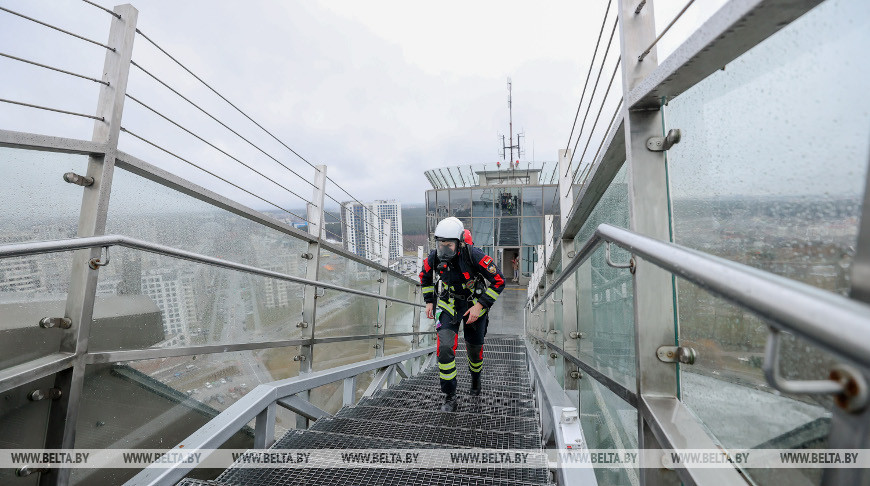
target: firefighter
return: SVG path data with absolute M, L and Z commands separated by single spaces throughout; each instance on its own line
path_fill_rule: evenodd
M 440 221 L 435 230 L 436 247 L 424 261 L 420 277 L 428 318 L 436 320 L 437 344 L 440 383 L 445 399 L 439 410 L 452 412 L 457 410 L 456 387 L 457 366 L 455 362 L 455 352 L 458 342 L 459 324 L 463 324 L 471 382 L 470 395 L 480 396 L 484 337 L 487 331 L 488 311 L 496 301 L 505 286 L 505 279 L 491 257 L 465 241 L 464 224 L 453 216 Z

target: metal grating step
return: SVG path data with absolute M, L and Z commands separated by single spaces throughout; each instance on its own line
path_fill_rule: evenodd
M 498 379 L 511 384 L 523 386 L 531 386 L 527 373 L 514 370 L 500 369 L 484 366 L 483 371 L 485 376 L 491 379 Z M 438 378 L 440 370 L 437 366 L 433 367 L 420 372 L 419 377 L 423 377 Z M 470 377 L 470 372 L 467 365 L 458 363 L 457 367 L 458 375 L 465 375 Z
M 495 449 L 519 449 L 536 448 L 541 446 L 540 436 L 497 431 L 477 431 L 439 426 L 408 424 L 397 427 L 395 423 L 368 421 L 342 417 L 335 417 L 317 420 L 310 430 L 338 433 L 357 436 L 385 438 L 415 442 L 424 442 L 461 447 L 471 447 Z
M 311 429 L 291 429 L 269 449 L 299 449 L 308 447 L 318 449 L 385 449 L 389 448 L 402 449 L 438 449 L 444 446 L 432 443 L 423 443 L 394 439 L 365 436 L 361 436 Z
M 524 386 L 518 383 L 507 385 L 504 380 L 499 380 L 484 373 L 482 384 L 484 389 L 501 390 L 512 393 L 525 394 L 530 397 L 534 396 L 533 390 L 528 386 Z M 422 376 L 406 379 L 392 387 L 396 389 L 411 389 L 430 388 L 440 392 L 440 382 L 438 377 L 428 376 Z M 470 385 L 470 376 L 466 373 L 457 373 L 458 386 L 468 388 Z
M 491 350 L 484 346 L 484 359 L 488 360 L 510 362 L 517 362 L 526 363 L 527 361 L 525 353 L 516 353 L 508 351 Z M 458 356 L 465 358 L 467 354 L 466 350 L 458 347 L 455 353 Z
M 532 389 L 526 377 L 522 377 L 514 381 L 509 382 L 498 376 L 491 374 L 484 370 L 483 379 L 484 385 L 488 382 L 497 383 L 499 389 L 516 392 L 525 392 L 532 393 Z M 439 387 L 439 380 L 437 372 L 425 372 L 423 373 L 403 380 L 399 385 L 407 384 L 408 385 L 432 385 Z M 457 378 L 460 383 L 470 383 L 470 373 L 465 369 L 460 369 L 457 374 Z
M 534 396 L 530 390 L 524 391 L 506 389 L 499 384 L 483 378 L 481 386 L 481 396 L 486 397 L 502 397 L 520 400 L 521 399 L 532 399 Z M 392 390 L 407 391 L 417 393 L 441 393 L 440 384 L 433 380 L 433 382 L 423 383 L 405 383 L 404 381 L 398 385 L 391 387 Z M 457 386 L 457 394 L 462 395 L 469 395 L 470 384 L 469 386 Z
M 232 486 L 227 483 L 220 482 L 215 480 L 204 480 L 196 479 L 186 478 L 175 485 L 177 486 Z
M 530 418 L 537 419 L 538 416 L 536 408 L 514 408 L 514 409 L 483 404 L 478 401 L 467 400 L 462 397 L 459 402 L 458 412 L 467 413 L 473 413 L 500 416 Z M 409 398 L 380 397 L 368 397 L 359 402 L 363 405 L 416 410 L 428 410 L 437 411 L 442 401 L 424 400 Z
M 311 430 L 304 431 L 296 430 L 291 430 L 275 444 L 272 449 L 324 449 L 345 450 L 349 452 L 362 451 L 369 451 L 373 449 L 413 450 L 426 449 L 442 449 L 443 445 L 404 441 L 389 439 L 356 436 Z M 530 484 L 542 484 L 547 482 L 548 476 L 548 471 L 546 467 L 512 468 L 458 468 L 450 464 L 442 468 L 412 468 L 414 469 L 461 474 L 469 476 L 483 476 L 523 482 Z M 229 478 L 231 474 L 227 474 L 221 478 Z M 539 458 L 544 462 L 543 452 Z
M 494 372 L 510 374 L 528 374 L 526 362 L 513 362 L 514 364 L 499 362 L 494 362 L 485 358 L 484 361 L 484 370 L 488 370 Z M 456 363 L 458 367 L 468 367 L 468 363 L 465 357 L 456 356 Z M 437 367 L 433 364 L 432 368 L 434 369 Z
M 470 403 L 477 403 L 511 409 L 518 408 L 535 408 L 534 397 L 521 398 L 517 398 L 498 396 L 480 396 L 478 397 L 469 397 L 463 402 Z M 380 397 L 411 399 L 419 400 L 424 403 L 430 403 L 433 405 L 440 405 L 443 400 L 443 395 L 440 391 L 432 393 L 392 389 L 384 389 L 376 392 L 373 396 Z
M 483 394 L 477 398 L 467 395 L 471 380 L 467 368 L 464 341 L 457 350 L 459 411 L 452 413 L 437 411 L 443 399 L 438 378 L 438 366 L 431 366 L 419 374 L 362 400 L 355 406 L 343 408 L 336 416 L 316 421 L 309 430 L 292 430 L 273 445 L 272 449 L 336 449 L 340 450 L 473 448 L 542 450 L 539 417 L 531 387 L 524 341 L 516 336 L 493 336 L 488 338 L 484 350 Z M 448 467 L 445 457 L 445 467 L 441 468 L 331 468 L 302 468 L 293 463 L 280 468 L 229 468 L 214 481 L 186 480 L 180 484 L 191 486 L 265 486 L 299 484 L 322 484 L 327 486 L 378 484 L 402 486 L 459 485 L 483 485 L 528 486 L 534 484 L 548 484 L 549 474 L 547 467 L 474 469 Z
M 363 406 L 345 407 L 337 413 L 336 417 L 347 417 L 356 419 L 388 422 L 409 423 L 424 425 L 435 425 L 476 430 L 513 432 L 517 433 L 541 435 L 540 425 L 533 419 L 516 417 L 485 415 L 471 413 L 430 411 Z
M 245 471 L 244 477 L 225 484 L 243 486 L 326 485 L 331 486 L 354 485 L 419 486 L 527 486 L 528 483 L 511 481 L 501 478 L 467 476 L 450 472 L 415 469 L 361 468 L 283 468 L 281 469 L 240 469 L 235 471 Z
M 509 383 L 515 386 L 532 387 L 527 374 L 491 372 L 484 369 L 485 376 L 489 379 Z M 439 375 L 439 371 L 437 367 L 422 371 L 418 376 L 421 378 L 426 378 L 438 381 Z M 470 372 L 463 366 L 458 369 L 457 377 L 464 377 L 470 381 Z

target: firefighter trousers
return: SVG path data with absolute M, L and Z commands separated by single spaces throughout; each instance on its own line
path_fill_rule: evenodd
M 474 323 L 466 323 L 464 313 L 475 304 L 471 301 L 451 299 L 438 300 L 438 308 L 439 312 L 437 325 L 437 347 L 440 383 L 442 391 L 446 394 L 451 395 L 456 393 L 457 383 L 457 367 L 455 357 L 458 341 L 459 327 L 462 323 L 467 353 L 468 368 L 473 377 L 479 379 L 481 375 L 483 366 L 483 346 L 488 324 L 488 317 L 487 309 L 483 309 L 483 313 Z

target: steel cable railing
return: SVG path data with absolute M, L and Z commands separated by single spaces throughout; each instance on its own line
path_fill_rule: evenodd
M 119 19 L 121 19 L 121 15 L 110 10 L 100 5 L 89 0 L 81 0 L 85 3 L 93 6 L 106 12 L 115 17 Z
M 651 45 L 638 56 L 638 61 L 642 62 L 646 56 L 647 56 L 660 40 L 681 17 L 686 11 L 694 2 L 696 0 L 689 0 L 685 6 L 678 13 L 662 31 L 651 44 Z M 641 4 L 638 8 L 636 13 L 638 13 L 643 6 Z
M 33 18 L 6 8 L 1 6 L 0 5 L 0 10 L 25 19 L 71 36 L 102 47 L 116 53 L 117 50 L 107 45 L 80 35 L 74 33 L 61 28 Z
M 47 69 L 88 80 L 108 86 L 109 86 L 109 82 L 91 77 L 51 66 L 15 56 L 0 52 L 0 56 L 15 60 Z
M 567 176 L 573 163 L 577 147 L 582 136 L 591 108 L 609 52 L 610 47 L 618 24 L 618 18 L 614 23 L 609 42 L 598 73 L 581 126 L 567 166 L 565 175 Z M 582 162 L 596 128 L 600 116 L 607 101 L 607 97 L 612 87 L 616 74 L 619 70 L 621 62 L 621 55 L 616 61 L 612 75 L 608 83 L 599 108 L 590 131 L 587 137 L 585 148 L 571 177 L 572 185 L 576 182 L 578 173 L 582 167 Z M 557 191 L 554 195 L 553 204 L 555 204 L 560 193 Z M 566 196 L 571 189 L 569 186 L 562 196 Z
M 295 175 L 301 180 L 312 187 L 316 187 L 313 183 L 306 179 L 284 164 L 275 157 L 268 153 L 257 145 L 252 142 L 247 138 L 243 136 L 213 115 L 183 95 L 136 62 L 131 59 L 131 64 L 156 81 L 168 89 L 188 103 L 213 120 L 268 157 Z
M 617 116 L 621 111 L 624 100 L 625 99 L 621 98 L 603 135 L 598 148 L 590 163 L 586 165 L 585 176 L 581 173 L 582 180 L 580 183 L 581 186 L 585 184 L 591 172 L 592 166 L 597 159 L 607 139 L 607 135 L 610 131 Z
M 618 16 L 614 21 L 596 78 L 578 134 L 564 175 L 566 178 L 571 170 L 571 167 L 576 149 L 583 134 L 588 117 L 591 110 L 592 103 L 598 88 L 603 70 L 606 63 L 619 21 Z M 571 129 L 568 142 L 566 145 L 566 150 L 569 148 L 577 121 L 588 87 L 589 79 L 599 51 L 600 43 L 612 2 L 608 1 L 601 23 L 600 31 L 589 67 L 580 100 Z M 558 162 L 550 179 L 551 184 L 560 182 L 555 179 L 555 174 L 558 169 Z M 552 203 L 555 205 L 559 196 L 559 191 L 555 191 Z M 573 180 L 577 174 L 576 168 L 571 180 Z M 578 161 L 578 169 L 580 164 Z M 591 133 L 589 137 L 591 140 Z
M 97 117 L 97 116 L 80 113 L 38 105 L 22 102 L 6 99 L 0 98 L 0 102 L 5 103 L 29 107 L 48 111 L 61 113 L 103 121 L 105 121 L 105 117 Z
M 254 119 L 204 80 L 139 29 L 137 27 L 136 32 L 162 53 L 226 103 L 273 139 L 284 147 L 301 160 L 317 171 L 317 167 L 304 157 Z M 346 190 L 328 175 L 326 179 L 334 184 L 339 189 L 373 215 L 380 220 L 380 217 L 374 213 Z M 307 182 L 309 181 L 290 168 L 281 164 L 288 170 Z M 327 195 L 331 199 L 339 203 L 334 197 Z M 383 237 L 383 229 L 378 230 Z M 141 70 L 141 66 L 136 65 Z
M 602 20 L 601 25 L 592 58 L 590 62 L 580 99 L 571 128 L 568 141 L 564 150 L 568 150 L 579 115 L 579 113 L 583 103 L 591 74 L 598 52 L 604 29 L 612 0 L 608 0 L 607 6 L 605 7 L 604 16 Z M 566 171 L 565 176 L 569 173 Z
M 168 154 L 216 178 L 254 197 L 262 201 L 303 221 L 310 223 L 307 218 L 301 216 L 246 189 L 195 163 L 188 160 L 149 140 L 144 138 L 122 126 L 120 130 L 134 137 L 151 146 Z
M 615 19 L 606 50 L 601 63 L 587 108 L 579 133 L 574 145 L 569 163 L 569 168 L 573 160 L 577 146 L 582 136 L 588 116 L 591 110 L 592 101 L 595 97 L 600 81 L 603 70 L 605 66 L 616 30 L 618 26 L 618 18 Z
M 243 166 L 267 180 L 307 203 L 309 201 L 292 190 L 259 171 L 246 163 L 198 135 L 187 128 L 148 105 L 143 102 L 129 93 L 125 93 L 125 96 L 187 133 Z
M 604 110 L 604 106 L 607 101 L 607 97 L 612 87 L 612 85 L 616 75 L 620 68 L 621 56 L 615 64 L 614 70 L 602 99 L 601 105 L 597 113 L 588 137 L 586 144 L 579 160 L 578 161 L 578 165 L 572 175 L 572 184 L 576 182 L 578 172 L 583 165 L 583 161 L 596 128 L 601 115 Z
M 312 187 L 316 187 L 312 182 L 304 178 L 272 155 L 206 110 L 135 61 L 131 61 L 131 64 L 144 73 L 198 110 L 260 152 L 265 155 L 296 176 L 301 180 Z M 128 94 L 129 97 L 138 103 L 196 137 L 202 139 L 177 123 L 169 119 L 149 106 Z M 264 176 L 272 182 L 287 190 L 307 203 L 312 203 L 310 201 L 265 176 Z M 340 240 L 340 235 L 327 229 L 325 221 L 323 230 Z M 323 208 L 324 214 L 328 214 L 339 220 L 342 218 L 332 213 Z M 331 196 L 327 194 L 325 195 L 340 204 L 340 202 L 336 200 Z M 204 140 L 203 141 L 213 147 L 215 146 Z M 258 173 L 255 169 L 250 169 Z

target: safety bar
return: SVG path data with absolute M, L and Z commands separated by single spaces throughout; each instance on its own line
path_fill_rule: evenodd
M 394 365 L 401 362 L 434 353 L 435 346 L 374 359 L 259 385 L 177 445 L 171 450 L 182 450 L 186 451 L 216 449 L 240 429 L 267 409 L 275 402 L 302 392 L 358 375 L 365 372 Z M 125 483 L 125 486 L 174 484 L 184 478 L 196 466 L 178 463 L 173 465 L 160 464 L 149 466 Z
M 560 451 L 570 451 L 578 453 L 586 452 L 588 448 L 579 419 L 579 412 L 577 408 L 552 374 L 548 372 L 548 367 L 528 341 L 526 341 L 528 368 L 533 380 L 537 402 L 540 406 L 544 440 L 549 442 L 550 437 L 556 445 L 556 449 Z M 593 468 L 564 467 L 559 457 L 555 472 L 558 485 L 581 485 L 597 486 L 598 484 Z
M 561 274 L 538 299 L 532 310 L 536 310 L 579 266 L 587 260 L 602 242 L 612 242 L 637 256 L 695 284 L 739 306 L 755 313 L 776 328 L 792 333 L 858 364 L 870 367 L 870 306 L 828 291 L 744 265 L 668 242 L 664 242 L 607 224 L 602 224 L 564 268 Z
M 224 260 L 120 235 L 106 235 L 101 236 L 78 238 L 41 242 L 32 242 L 0 246 L 0 259 L 13 257 L 75 250 L 88 248 L 118 246 L 151 252 L 215 266 L 286 281 L 328 289 L 420 307 L 425 305 L 387 296 L 293 276 Z

